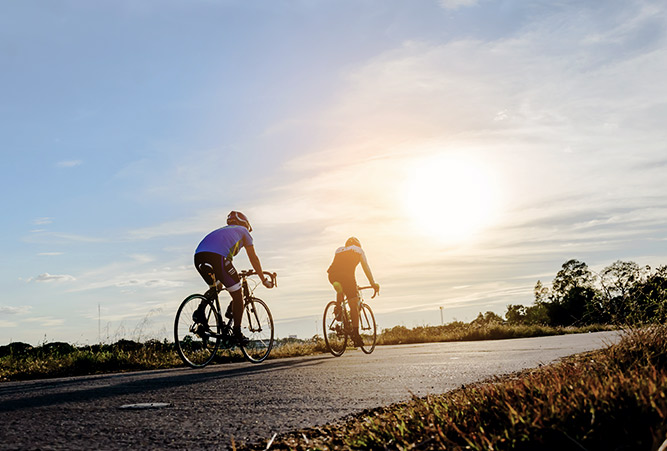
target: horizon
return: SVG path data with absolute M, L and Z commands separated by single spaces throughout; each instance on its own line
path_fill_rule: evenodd
M 0 343 L 54 341 L 91 345 L 124 333 L 123 339 L 171 338 L 175 311 L 186 295 L 207 290 L 192 262 L 195 246 L 209 232 L 224 225 L 229 210 L 243 211 L 251 221 L 256 251 L 265 270 L 278 272 L 278 287 L 255 292 L 270 305 L 278 337 L 309 338 L 321 331 L 324 306 L 335 296 L 325 274 L 336 250 L 350 235 L 359 237 L 382 292 L 370 303 L 381 329 L 474 320 L 480 311 L 504 315 L 508 304 L 532 305 L 535 282 L 549 284 L 564 262 L 577 258 L 596 273 L 620 259 L 655 268 L 666 264 L 667 118 L 667 5 L 655 0 L 560 2 L 548 5 L 512 0 L 488 0 L 268 2 L 158 0 L 101 2 L 64 0 L 46 3 L 7 2 L 0 7 L 0 47 L 6 68 L 0 73 L 2 168 Z M 233 261 L 238 270 L 251 267 L 243 250 Z M 365 286 L 365 277 L 359 268 L 356 279 Z

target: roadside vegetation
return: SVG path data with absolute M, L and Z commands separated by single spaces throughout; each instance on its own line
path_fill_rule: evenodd
M 254 447 L 238 444 L 237 449 L 282 449 L 305 450 L 366 449 L 419 450 L 452 449 L 490 450 L 575 449 L 600 450 L 647 449 L 665 451 L 667 445 L 667 265 L 654 270 L 629 262 L 618 261 L 596 274 L 579 260 L 568 260 L 562 267 L 549 287 L 537 281 L 533 306 L 508 305 L 504 318 L 493 312 L 480 313 L 471 323 L 455 322 L 444 325 L 409 328 L 399 326 L 382 330 L 377 338 L 379 345 L 514 338 L 623 329 L 623 340 L 609 348 L 568 358 L 558 363 L 458 389 L 445 394 L 413 399 L 409 402 L 363 412 L 342 422 L 288 434 Z M 175 351 L 173 342 L 150 340 L 143 343 L 121 340 L 113 344 L 78 347 L 65 343 L 45 343 L 36 347 L 20 342 L 0 347 L 0 380 L 4 381 L 177 367 L 183 365 Z M 327 352 L 322 338 L 316 336 L 309 340 L 283 339 L 277 341 L 270 358 L 279 358 Z M 220 363 L 243 360 L 240 352 L 222 350 L 213 362 Z
M 120 340 L 112 344 L 77 347 L 63 342 L 53 342 L 34 347 L 26 343 L 16 342 L 0 347 L 0 381 L 23 380 L 118 372 L 171 368 L 185 366 L 177 354 L 173 342 L 150 340 L 143 343 L 127 340 Z M 378 344 L 397 344 L 513 338 L 576 333 L 610 329 L 606 326 L 592 326 L 583 328 L 569 327 L 515 326 L 494 322 L 478 322 L 468 323 L 455 322 L 442 326 L 427 326 L 410 329 L 400 326 L 383 330 L 378 336 Z M 328 353 L 323 338 L 316 336 L 307 340 L 292 338 L 276 340 L 269 359 Z M 243 356 L 238 349 L 225 350 L 220 349 L 213 362 L 219 364 L 244 361 Z
M 493 312 L 480 313 L 476 319 L 468 323 L 457 321 L 439 326 L 427 326 L 410 328 L 399 326 L 379 331 L 378 345 L 516 338 L 587 332 L 650 324 L 661 324 L 667 322 L 667 265 L 654 270 L 649 267 L 641 267 L 633 262 L 618 261 L 605 268 L 598 274 L 593 273 L 586 264 L 577 260 L 570 260 L 564 263 L 548 287 L 538 280 L 535 287 L 533 306 L 508 305 L 504 318 Z M 0 347 L 0 381 L 83 375 L 89 374 L 169 368 L 183 365 L 175 352 L 174 344 L 166 341 L 150 340 L 143 343 L 122 339 L 115 343 L 81 347 L 62 342 L 46 343 L 36 347 L 18 342 Z M 271 353 L 271 359 L 327 352 L 322 338 L 317 336 L 307 340 L 291 339 L 279 339 Z M 213 363 L 222 363 L 243 360 L 238 350 L 221 350 Z
M 416 398 L 408 402 L 366 411 L 343 422 L 300 431 L 274 438 L 269 449 L 312 450 L 359 449 L 420 450 L 554 450 L 573 449 L 600 450 L 657 450 L 667 440 L 667 329 L 664 325 L 626 330 L 623 339 L 609 348 L 568 358 L 555 364 L 465 387 L 445 394 Z M 241 445 L 236 449 L 266 449 L 267 443 L 249 447 Z

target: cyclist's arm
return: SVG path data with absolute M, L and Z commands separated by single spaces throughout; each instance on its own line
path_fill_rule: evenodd
M 370 284 L 373 286 L 377 285 L 375 281 L 365 255 L 362 250 L 361 258 L 360 263 L 361 261 L 362 268 Z
M 263 272 L 261 264 L 259 258 L 256 253 L 253 245 L 248 245 L 250 246 L 245 246 L 246 252 L 250 262 L 253 268 L 257 274 L 260 278 L 265 287 L 268 283 Z

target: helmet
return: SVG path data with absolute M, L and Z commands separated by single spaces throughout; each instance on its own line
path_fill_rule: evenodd
M 236 211 L 231 211 L 227 218 L 227 225 L 239 225 L 245 227 L 250 233 L 252 230 L 252 228 L 247 217 L 243 213 Z
M 361 247 L 361 244 L 359 240 L 355 237 L 352 237 L 348 238 L 345 244 L 346 247 L 354 245 L 355 246 Z

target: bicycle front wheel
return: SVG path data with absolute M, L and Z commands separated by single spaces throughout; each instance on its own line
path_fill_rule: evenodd
M 346 335 L 343 319 L 343 311 L 337 311 L 337 301 L 331 301 L 325 308 L 323 319 L 323 333 L 325 342 L 331 354 L 337 357 L 343 354 L 347 345 L 347 333 Z
M 211 301 L 202 295 L 195 294 L 186 298 L 181 304 L 176 314 L 174 328 L 174 337 L 177 351 L 182 360 L 190 367 L 197 368 L 206 366 L 214 357 L 220 344 L 220 338 L 213 337 L 211 333 L 220 334 L 222 321 L 219 313 Z M 206 305 L 204 312 L 204 323 L 193 321 L 193 315 L 203 301 Z
M 247 345 L 241 346 L 241 350 L 246 359 L 253 363 L 260 363 L 268 357 L 274 342 L 274 326 L 272 316 L 268 307 L 265 302 L 257 298 L 250 298 L 245 302 L 243 316 L 241 324 L 241 331 L 249 340 Z
M 376 324 L 375 322 L 374 315 L 370 307 L 366 304 L 362 303 L 360 308 L 359 317 L 359 331 L 363 344 L 360 349 L 365 353 L 368 354 L 372 353 L 375 347 L 377 338 Z

